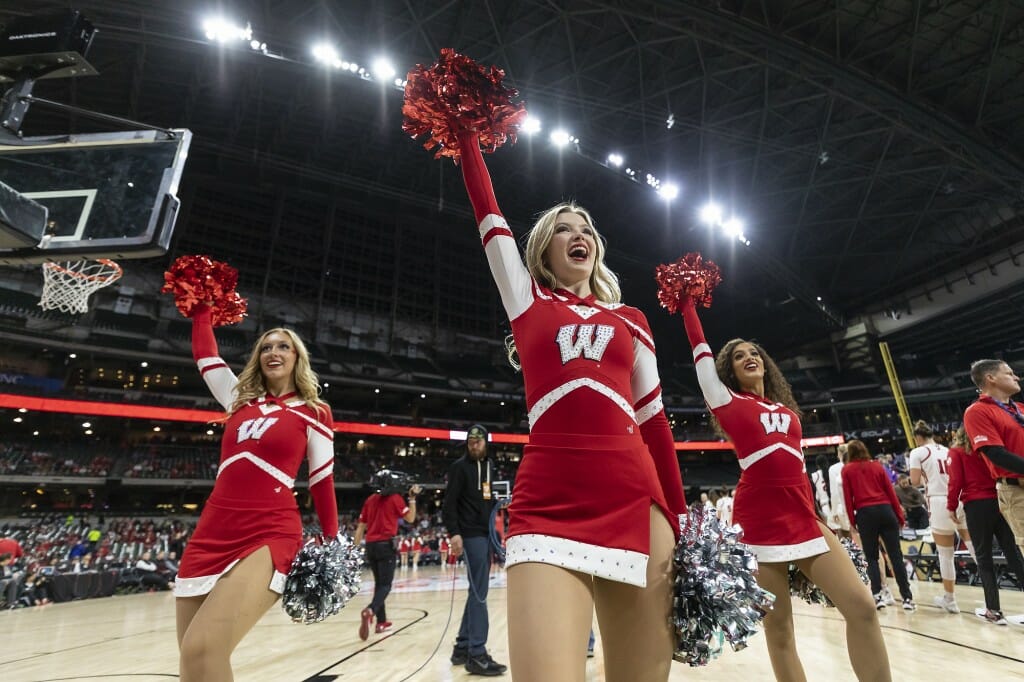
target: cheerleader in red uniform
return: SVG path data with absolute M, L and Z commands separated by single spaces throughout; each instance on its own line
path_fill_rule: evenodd
M 450 543 L 446 534 L 442 534 L 438 541 L 438 546 L 440 557 L 440 561 L 442 568 L 446 568 L 448 563 L 448 559 L 450 548 Z
M 419 536 L 414 536 L 411 543 L 411 565 L 414 570 L 418 568 L 420 558 L 423 544 Z
M 605 246 L 587 212 L 574 204 L 559 204 L 543 214 L 529 234 L 525 267 L 511 231 L 497 205 L 475 132 L 459 135 L 462 171 L 476 217 L 484 250 L 509 320 L 522 366 L 531 433 L 513 490 L 506 550 L 509 643 L 513 678 L 524 680 L 584 680 L 587 643 L 595 606 L 604 644 L 606 680 L 667 680 L 673 649 L 673 635 L 669 624 L 672 578 L 672 550 L 685 500 L 673 440 L 663 408 L 654 346 L 646 319 L 639 310 L 621 304 L 617 278 L 603 263 Z
M 734 497 L 733 522 L 743 528 L 743 540 L 759 560 L 758 583 L 777 597 L 773 608 L 763 620 L 773 672 L 778 680 L 806 680 L 795 644 L 788 572 L 791 561 L 834 602 L 846 621 L 849 657 L 858 680 L 891 680 L 888 658 L 871 594 L 860 580 L 851 559 L 830 530 L 818 521 L 801 447 L 802 431 L 799 412 L 790 387 L 777 366 L 759 345 L 739 339 L 730 340 L 715 357 L 705 339 L 693 300 L 687 297 L 683 304 L 684 323 L 693 352 L 698 379 L 706 402 L 721 429 L 733 444 L 742 472 Z
M 399 561 L 400 569 L 404 570 L 408 567 L 410 551 L 412 547 L 412 543 L 408 537 L 409 536 L 402 535 L 398 542 Z
M 297 472 L 304 457 L 308 461 L 309 487 L 325 538 L 338 535 L 338 522 L 333 480 L 333 422 L 330 408 L 318 398 L 318 383 L 303 342 L 290 330 L 278 328 L 262 334 L 242 372 L 237 378 L 218 354 L 209 308 L 203 305 L 193 316 L 193 353 L 205 382 L 227 413 L 216 482 L 182 558 L 175 588 L 181 681 L 232 680 L 230 656 L 235 647 L 280 596 L 290 564 L 303 543 L 302 526 L 293 491 Z

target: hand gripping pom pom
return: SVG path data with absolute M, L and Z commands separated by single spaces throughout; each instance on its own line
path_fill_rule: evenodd
M 347 536 L 340 536 L 321 544 L 311 539 L 296 555 L 287 577 L 282 597 L 282 605 L 285 611 L 294 622 L 309 624 L 319 622 L 339 612 L 350 599 L 360 591 L 363 560 L 363 552 Z
M 162 293 L 170 293 L 174 295 L 176 308 L 186 317 L 191 317 L 199 305 L 210 303 L 212 311 L 212 322 L 214 327 L 239 323 L 246 314 L 247 301 L 235 291 L 238 280 L 238 271 L 227 264 L 202 255 L 180 256 L 164 274 L 165 283 L 161 290 Z
M 789 568 L 789 582 L 791 595 L 812 604 L 821 604 L 827 606 L 834 606 L 834 604 L 824 592 L 807 578 L 796 566 L 791 564 Z M 869 584 L 866 559 L 862 550 L 849 538 L 843 538 L 839 541 L 848 554 L 856 569 L 861 580 L 865 585 Z
M 711 292 L 722 282 L 718 266 L 713 261 L 705 261 L 699 253 L 688 253 L 671 264 L 656 266 L 656 279 L 659 285 L 658 299 L 661 305 L 673 313 L 680 312 L 686 297 L 692 298 L 696 306 L 711 307 Z
M 414 138 L 425 134 L 429 136 L 424 145 L 426 150 L 437 148 L 435 158 L 447 156 L 458 162 L 460 154 L 457 136 L 461 131 L 477 132 L 483 152 L 491 153 L 508 141 L 515 142 L 517 131 L 526 115 L 523 103 L 511 103 L 519 92 L 503 85 L 504 71 L 493 66 L 488 69 L 449 48 L 443 48 L 438 62 L 429 67 L 417 65 L 407 75 L 403 108 L 403 130 Z
M 738 526 L 722 528 L 714 514 L 709 512 L 699 502 L 692 505 L 675 550 L 674 561 L 677 571 L 674 587 L 671 621 L 676 641 L 673 659 L 694 667 L 706 665 L 721 653 L 723 640 L 727 640 L 735 652 L 745 648 L 749 637 L 756 633 L 758 623 L 772 607 L 775 597 L 757 584 L 754 576 L 757 570 L 757 559 L 739 542 L 742 531 Z

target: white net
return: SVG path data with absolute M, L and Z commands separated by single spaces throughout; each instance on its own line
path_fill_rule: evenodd
M 100 259 L 58 263 L 50 262 L 42 264 L 44 279 L 43 289 L 39 304 L 45 310 L 59 310 L 65 313 L 85 313 L 88 309 L 88 297 L 94 292 L 117 281 L 122 275 L 122 268 L 114 261 L 107 259 Z

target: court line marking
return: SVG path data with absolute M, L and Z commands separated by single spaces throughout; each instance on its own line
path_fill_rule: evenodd
M 414 611 L 419 611 L 422 615 L 409 623 L 370 643 L 348 654 L 319 671 L 303 679 L 303 682 L 309 682 L 322 676 L 328 671 L 337 666 L 342 664 L 353 657 L 370 649 L 424 620 L 430 615 L 429 612 L 421 609 L 408 607 L 401 607 Z

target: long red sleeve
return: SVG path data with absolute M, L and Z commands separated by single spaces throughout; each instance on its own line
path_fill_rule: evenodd
M 212 325 L 212 313 L 210 307 L 206 305 L 198 305 L 191 318 L 193 322 L 192 331 L 192 344 L 193 356 L 196 361 L 206 358 L 217 357 L 219 353 Z
M 891 482 L 881 465 L 873 461 L 853 461 L 842 467 L 841 474 L 845 503 L 851 520 L 855 520 L 855 512 L 862 508 L 887 503 L 891 505 L 901 526 L 905 525 L 905 518 Z
M 684 302 L 682 309 L 686 333 L 692 349 L 696 349 L 701 344 L 706 343 L 702 326 L 696 311 L 692 298 L 687 297 Z
M 948 450 L 947 465 L 948 482 L 947 495 L 947 510 L 954 511 L 958 508 L 961 493 L 964 487 L 964 462 L 963 460 L 964 452 L 961 448 L 953 447 Z
M 687 508 L 681 473 L 670 426 L 663 409 L 640 425 L 640 433 L 649 450 L 655 465 L 663 492 L 670 510 L 677 515 L 686 513 Z
M 478 223 L 482 221 L 488 214 L 503 215 L 498 207 L 490 176 L 483 159 L 479 146 L 478 134 L 470 132 L 464 132 L 459 135 L 459 145 L 461 156 L 461 166 L 465 185 Z
M 334 459 L 333 454 L 333 440 L 326 444 L 318 440 L 309 445 L 310 450 L 309 457 L 310 492 L 320 523 L 324 538 L 332 538 L 337 536 L 339 528 L 338 513 L 333 474 Z M 320 423 L 333 435 L 333 418 L 328 407 L 324 411 L 319 416 Z M 314 469 L 327 456 L 331 457 L 327 462 Z M 317 448 L 323 448 L 323 453 L 312 452 Z

